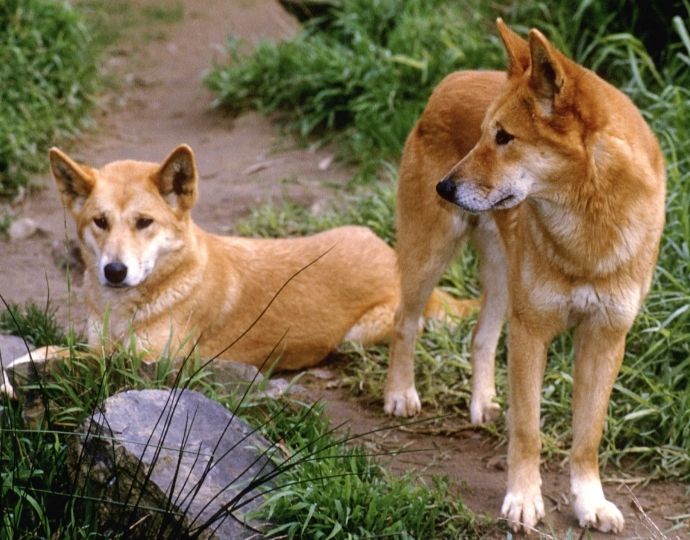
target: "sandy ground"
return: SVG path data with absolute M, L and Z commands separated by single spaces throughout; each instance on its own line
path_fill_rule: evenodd
M 97 128 L 65 149 L 75 158 L 96 166 L 121 158 L 161 161 L 178 143 L 188 143 L 195 149 L 201 176 L 200 199 L 192 214 L 200 225 L 216 233 L 229 233 L 235 220 L 261 203 L 286 197 L 309 206 L 338 196 L 336 187 L 346 181 L 350 172 L 336 163 L 323 172 L 318 164 L 330 156 L 328 148 L 314 151 L 294 147 L 280 135 L 270 121 L 252 112 L 233 119 L 212 108 L 213 98 L 200 82 L 213 60 L 221 60 L 226 35 L 233 34 L 253 43 L 262 38 L 277 40 L 291 36 L 298 26 L 273 0 L 184 0 L 184 18 L 157 30 L 157 39 L 144 38 L 135 33 L 119 41 L 103 65 L 116 83 L 103 97 L 96 114 Z M 68 288 L 64 273 L 55 264 L 55 253 L 61 253 L 64 240 L 75 237 L 72 224 L 63 211 L 55 188 L 47 175 L 36 180 L 47 187 L 12 207 L 15 219 L 32 218 L 41 230 L 32 237 L 14 242 L 0 239 L 0 292 L 6 301 L 21 303 L 32 300 L 43 304 L 49 296 L 63 321 L 70 319 L 78 330 L 83 318 L 78 285 Z M 418 469 L 422 475 L 445 474 L 452 480 L 460 495 L 474 511 L 497 517 L 505 487 L 505 447 L 496 447 L 496 440 L 476 430 L 460 430 L 444 435 L 392 430 L 368 438 L 368 443 L 386 453 L 402 447 L 419 450 L 391 460 L 390 466 L 397 470 Z M 388 423 L 379 406 L 362 403 L 341 389 L 328 389 L 330 381 L 308 376 L 300 381 L 325 400 L 334 423 L 348 421 L 352 432 L 364 432 Z M 650 518 L 664 531 L 674 526 L 667 518 L 690 512 L 688 487 L 673 483 L 634 484 L 631 489 Z M 544 465 L 544 495 L 549 514 L 544 533 L 561 539 L 570 528 L 579 533 L 567 500 L 567 467 L 553 463 Z M 629 487 L 615 481 L 620 471 L 605 470 L 606 490 L 625 514 L 627 525 L 622 538 L 650 538 L 655 536 L 635 507 Z M 690 538 L 688 528 L 668 532 L 670 538 Z M 325 367 L 337 379 L 338 363 Z M 134 5 L 151 4 L 154 0 L 135 0 Z M 492 536 L 505 537 L 505 532 L 496 531 Z

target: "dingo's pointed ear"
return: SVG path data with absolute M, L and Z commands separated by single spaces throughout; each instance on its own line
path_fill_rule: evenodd
M 95 184 L 95 178 L 88 168 L 85 168 L 79 165 L 57 148 L 54 147 L 49 150 L 49 158 L 52 174 L 61 193 L 63 203 L 65 207 L 75 214 L 80 210 L 85 200 L 91 192 Z
M 197 191 L 197 170 L 193 151 L 188 145 L 182 144 L 175 149 L 165 160 L 157 172 L 154 179 L 161 194 L 171 206 L 185 211 L 191 209 L 195 202 Z
M 530 60 L 530 52 L 528 42 L 510 29 L 500 16 L 496 21 L 496 25 L 507 55 L 508 62 L 507 71 L 509 77 L 520 75 L 528 68 Z
M 563 62 L 564 58 L 538 30 L 532 29 L 529 33 L 529 43 L 531 62 L 530 85 L 539 98 L 547 102 L 550 108 L 562 93 L 566 78 Z

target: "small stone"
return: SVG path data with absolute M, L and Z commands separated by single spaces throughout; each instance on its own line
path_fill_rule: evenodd
M 503 471 L 507 470 L 507 455 L 496 455 L 488 460 L 486 465 L 488 469 L 492 469 L 496 470 Z
M 335 374 L 333 370 L 322 368 L 313 368 L 308 370 L 307 369 L 307 374 L 321 380 L 330 380 L 334 378 Z
M 334 155 L 330 155 L 320 160 L 318 164 L 318 169 L 321 171 L 325 171 L 329 169 L 332 164 L 334 159 Z
M 214 381 L 222 384 L 229 394 L 231 393 L 244 392 L 249 385 L 256 387 L 260 386 L 265 379 L 255 366 L 242 363 L 230 360 L 221 359 L 217 359 L 208 364 L 206 369 L 211 371 Z
M 16 399 L 16 393 L 10 381 L 10 376 L 5 370 L 15 359 L 20 357 L 33 349 L 30 343 L 26 343 L 21 337 L 10 335 L 0 335 L 0 369 L 2 370 L 0 376 L 0 398 L 6 397 L 10 399 Z
M 269 379 L 267 386 L 261 394 L 263 397 L 267 397 L 272 399 L 276 399 L 282 396 L 288 392 L 294 390 L 289 381 L 284 378 L 276 378 L 274 379 Z
M 26 239 L 37 233 L 39 229 L 38 226 L 34 220 L 30 218 L 21 218 L 12 222 L 9 228 L 8 234 L 12 241 L 18 241 Z
M 4 381 L 0 387 L 0 393 L 6 398 L 19 400 L 22 404 L 22 415 L 27 425 L 35 427 L 40 426 L 45 414 L 45 402 L 40 390 L 35 387 L 37 382 L 45 382 L 49 379 L 57 361 L 61 361 L 69 355 L 69 349 L 59 346 L 46 346 L 27 352 L 25 347 L 24 354 L 7 363 L 3 359 L 3 377 Z

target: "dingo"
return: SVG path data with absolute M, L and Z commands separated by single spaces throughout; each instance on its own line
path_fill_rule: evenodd
M 544 515 L 539 467 L 540 438 L 539 427 L 540 394 L 548 344 L 563 329 L 574 326 L 573 440 L 570 461 L 574 510 L 581 526 L 590 525 L 604 531 L 621 531 L 625 520 L 616 506 L 605 499 L 599 476 L 598 452 L 609 396 L 624 355 L 625 337 L 650 286 L 664 223 L 665 172 L 663 158 L 657 140 L 630 99 L 594 74 L 565 57 L 537 30 L 530 30 L 528 42 L 514 33 L 499 19 L 496 23 L 508 56 L 507 74 L 495 72 L 458 72 L 447 77 L 434 91 L 425 110 L 407 140 L 400 172 L 397 215 L 397 251 L 401 280 L 401 303 L 397 311 L 385 397 L 385 411 L 399 415 L 414 415 L 421 407 L 414 385 L 413 352 L 417 320 L 427 298 L 460 243 L 470 235 L 481 257 L 482 306 L 473 338 L 471 422 L 489 422 L 498 412 L 494 399 L 494 355 L 505 315 L 508 320 L 509 412 L 508 485 L 502 511 L 512 528 L 530 530 Z
M 220 356 L 256 365 L 264 363 L 291 370 L 318 363 L 345 338 L 368 344 L 387 339 L 392 331 L 393 315 L 400 298 L 394 251 L 365 227 L 344 227 L 302 238 L 272 240 L 214 236 L 202 230 L 193 223 L 190 212 L 197 195 L 197 169 L 192 149 L 182 144 L 160 164 L 134 161 L 117 161 L 98 169 L 78 164 L 54 147 L 50 152 L 50 164 L 63 201 L 75 219 L 87 269 L 85 279 L 86 301 L 89 313 L 89 343 L 99 344 L 105 329 L 115 339 L 124 338 L 131 329 L 152 360 L 164 351 L 183 355 L 195 342 L 202 357 Z M 452 315 L 462 316 L 472 309 L 473 301 L 458 301 L 437 290 L 426 307 L 425 316 L 444 317 L 447 308 Z M 109 328 L 103 329 L 103 317 L 107 309 Z

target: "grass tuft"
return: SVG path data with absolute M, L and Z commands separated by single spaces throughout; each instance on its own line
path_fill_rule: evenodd
M 36 347 L 40 347 L 48 345 L 65 345 L 69 343 L 68 335 L 60 328 L 55 319 L 56 310 L 49 302 L 42 308 L 30 301 L 25 306 L 21 307 L 15 304 L 6 305 L 6 309 L 0 312 L 0 332 L 21 337 Z
M 273 440 L 284 440 L 282 463 L 288 463 L 296 457 L 306 454 L 301 466 L 284 474 L 281 481 L 287 486 L 267 499 L 262 512 L 267 520 L 276 524 L 268 535 L 291 538 L 357 538 L 384 537 L 409 539 L 416 538 L 444 538 L 475 537 L 488 528 L 488 522 L 477 518 L 453 495 L 446 478 L 433 478 L 430 485 L 416 481 L 411 474 L 395 477 L 374 460 L 364 446 L 352 446 L 362 435 L 337 435 L 329 425 L 320 405 L 313 409 L 313 419 L 307 423 L 294 416 L 286 416 L 270 424 L 267 435 Z M 270 411 L 280 404 L 267 404 Z

